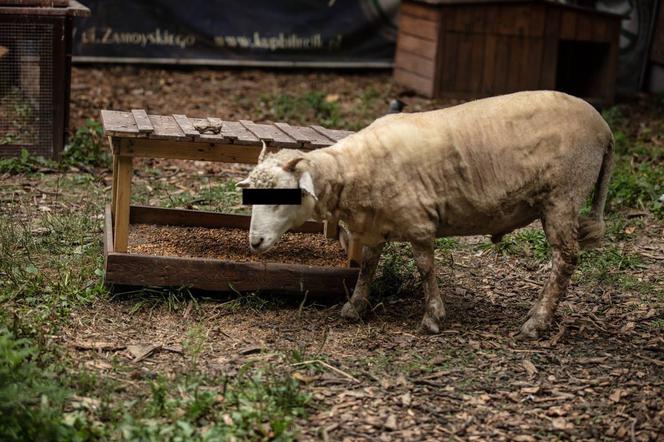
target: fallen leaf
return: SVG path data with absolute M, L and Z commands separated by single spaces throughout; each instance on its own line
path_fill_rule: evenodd
M 619 402 L 621 398 L 627 395 L 627 392 L 624 390 L 619 388 L 615 390 L 610 394 L 609 399 L 613 402 Z
M 106 351 L 121 350 L 126 348 L 126 346 L 109 342 L 103 341 L 76 341 L 71 345 L 75 348 L 81 350 L 104 350 Z
M 384 425 L 384 427 L 388 430 L 393 431 L 397 430 L 397 422 L 395 414 L 391 414 L 387 419 Z
M 110 370 L 112 367 L 112 365 L 106 361 L 102 360 L 93 360 L 89 361 L 86 361 L 84 364 L 87 368 L 103 370 Z
M 412 397 L 410 392 L 405 392 L 401 397 L 401 401 L 402 405 L 406 407 L 410 406 L 410 405 L 412 401 Z
M 309 376 L 300 372 L 295 372 L 290 376 L 294 379 L 305 384 L 308 384 L 312 382 L 317 378 L 310 376 Z
M 574 428 L 573 424 L 567 421 L 563 418 L 559 417 L 560 418 L 556 418 L 552 419 L 552 425 L 554 429 L 561 430 L 570 430 Z
M 149 345 L 130 345 L 126 347 L 128 351 L 134 358 L 132 362 L 136 363 L 141 361 L 151 355 L 155 351 L 161 348 L 161 345 L 157 344 L 151 344 Z
M 527 359 L 522 360 L 522 364 L 527 373 L 530 377 L 534 376 L 537 372 L 538 371 L 534 364 L 529 360 Z

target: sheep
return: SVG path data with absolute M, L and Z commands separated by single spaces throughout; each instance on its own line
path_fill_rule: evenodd
M 421 332 L 438 334 L 445 316 L 445 306 L 434 273 L 434 239 L 438 237 L 488 234 L 496 242 L 504 235 L 539 219 L 552 250 L 552 266 L 550 275 L 520 330 L 520 337 L 535 339 L 547 330 L 576 265 L 579 248 L 596 244 L 604 234 L 603 214 L 612 165 L 613 136 L 609 127 L 598 112 L 585 101 L 560 92 L 548 91 L 529 91 L 482 99 L 435 111 L 391 114 L 381 117 L 367 127 L 326 148 L 308 152 L 286 151 L 265 155 L 239 187 L 274 188 L 300 188 L 304 195 L 301 206 L 253 206 L 249 237 L 251 250 L 260 253 L 270 249 L 283 233 L 311 218 L 318 220 L 337 219 L 344 221 L 351 236 L 362 244 L 362 257 L 358 279 L 351 298 L 342 308 L 342 317 L 357 320 L 367 310 L 369 290 L 384 244 L 389 241 L 403 241 L 412 243 L 414 259 L 423 282 L 425 310 L 421 325 Z M 594 188 L 590 216 L 580 216 L 580 210 Z

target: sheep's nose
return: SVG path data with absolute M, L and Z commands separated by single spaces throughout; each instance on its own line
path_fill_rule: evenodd
M 259 241 L 252 241 L 251 243 L 251 247 L 255 249 L 256 248 L 257 248 L 263 243 L 264 239 L 264 237 L 261 237 L 257 240 Z

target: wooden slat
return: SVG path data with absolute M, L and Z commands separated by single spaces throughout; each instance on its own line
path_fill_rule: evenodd
M 527 53 L 526 50 L 526 38 L 521 36 L 507 37 L 510 50 L 508 69 L 507 88 L 506 92 L 513 92 L 523 90 L 522 81 L 522 72 L 524 68 L 523 63 L 526 62 L 525 57 Z
M 354 133 L 355 132 L 343 130 L 329 129 L 316 125 L 311 125 L 310 127 L 321 134 L 337 142 L 341 140 Z
M 199 137 L 200 134 L 186 115 L 177 114 L 173 114 L 172 116 L 184 134 L 189 137 Z
M 118 139 L 122 155 L 138 157 L 153 158 L 181 159 L 237 163 L 256 164 L 261 148 L 260 142 L 251 146 L 234 144 L 205 143 L 198 141 L 162 140 L 135 138 L 136 139 Z M 275 153 L 279 148 L 272 147 L 267 150 Z
M 423 77 L 432 79 L 435 75 L 435 65 L 434 60 L 404 51 L 397 51 L 395 59 L 395 64 L 401 69 L 418 74 Z
M 558 41 L 561 23 L 561 11 L 558 7 L 547 6 L 546 11 L 546 17 L 539 78 L 538 88 L 543 89 L 555 89 L 559 42 Z
M 562 39 L 572 40 L 575 38 L 576 34 L 577 17 L 578 11 L 563 10 L 561 14 L 561 18 L 560 37 Z
M 435 22 L 439 21 L 441 13 L 439 9 L 434 6 L 431 6 L 419 3 L 415 3 L 410 1 L 403 1 L 401 5 L 400 12 L 401 14 L 410 16 Z
M 425 96 L 430 98 L 434 96 L 434 81 L 411 72 L 396 67 L 394 71 L 394 78 L 397 83 L 407 87 Z
M 240 122 L 224 121 L 221 132 L 223 136 L 233 140 L 233 143 L 247 145 L 261 145 L 261 140 L 245 128 Z
M 271 124 L 261 124 L 248 120 L 240 120 L 240 123 L 249 131 L 262 140 L 266 142 L 267 145 L 277 147 L 294 148 L 300 146 L 300 143 L 293 139 L 277 127 Z
M 148 134 L 154 131 L 154 128 L 145 110 L 141 109 L 132 109 L 131 112 L 138 128 L 139 132 L 148 133 Z
M 348 248 L 348 259 L 347 263 L 348 267 L 360 267 L 362 261 L 363 253 L 363 245 L 357 240 L 351 237 L 350 242 Z
M 494 77 L 493 92 L 497 94 L 509 91 L 508 87 L 510 56 L 510 36 L 502 36 L 497 36 L 496 43 L 496 54 L 494 72 Z
M 441 68 L 443 72 L 438 74 L 441 76 L 440 81 L 440 88 L 441 92 L 447 92 L 458 91 L 458 86 L 456 83 L 456 74 L 458 62 L 458 52 L 462 35 L 458 33 L 446 32 L 441 40 L 441 44 L 443 44 L 443 50 Z
M 496 63 L 496 51 L 497 37 L 494 35 L 485 35 L 485 51 L 483 59 L 482 92 L 491 96 L 494 92 L 495 67 Z
M 142 206 L 131 206 L 130 215 L 130 224 L 147 224 L 181 226 L 212 228 L 219 228 L 226 227 L 239 228 L 248 230 L 251 222 L 251 216 L 247 215 L 226 214 L 222 213 L 197 210 L 177 209 L 170 209 Z M 324 228 L 323 223 L 308 221 L 301 226 L 290 231 L 300 233 L 324 233 Z
M 433 41 L 428 40 L 418 37 L 401 33 L 398 35 L 397 46 L 397 52 L 404 51 L 422 56 L 433 60 L 436 56 L 436 51 L 437 43 Z
M 526 90 L 533 90 L 539 88 L 539 82 L 540 70 L 542 59 L 544 42 L 542 38 L 527 38 L 524 56 L 524 60 L 522 61 L 521 82 L 522 88 Z
M 199 258 L 171 257 L 110 253 L 107 257 L 106 280 L 107 284 L 139 286 L 178 287 L 186 286 L 196 289 L 224 292 L 234 291 L 247 292 L 266 292 L 323 294 L 343 296 L 348 288 L 352 288 L 357 279 L 358 269 L 351 269 L 340 267 L 328 267 L 262 262 L 256 263 L 236 262 Z
M 301 143 L 303 148 L 318 148 L 330 146 L 336 142 L 310 128 L 311 127 L 291 126 L 286 123 L 276 122 L 275 125 L 294 139 L 300 143 Z
M 110 136 L 117 136 L 132 137 L 143 136 L 145 135 L 140 133 L 132 114 L 130 112 L 126 112 L 106 110 L 101 110 L 101 120 L 105 135 Z
M 149 135 L 150 139 L 184 140 L 188 140 L 190 138 L 184 134 L 175 120 L 172 116 L 149 115 L 149 119 L 155 130 Z
M 437 40 L 439 29 L 438 23 L 413 17 L 406 15 L 402 15 L 399 19 L 399 31 L 408 34 L 416 36 L 433 41 Z

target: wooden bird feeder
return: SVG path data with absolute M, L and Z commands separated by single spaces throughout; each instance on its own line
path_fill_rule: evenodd
M 219 259 L 173 256 L 159 256 L 128 253 L 129 230 L 131 224 L 146 224 L 214 228 L 238 228 L 249 230 L 250 216 L 198 211 L 137 206 L 130 206 L 131 185 L 134 158 L 141 157 L 256 164 L 264 142 L 268 147 L 268 151 L 291 148 L 305 151 L 328 146 L 353 132 L 328 129 L 319 126 L 299 127 L 284 123 L 260 124 L 249 121 L 223 121 L 217 118 L 189 118 L 184 115 L 149 115 L 143 110 L 124 112 L 102 110 L 101 117 L 105 134 L 109 139 L 113 157 L 112 203 L 106 209 L 104 234 L 105 280 L 108 285 L 131 286 L 187 287 L 218 292 L 237 291 L 335 293 L 339 295 L 352 288 L 357 278 L 360 255 L 360 245 L 351 240 L 348 249 L 347 267 L 331 267 L 273 262 L 239 262 Z M 338 239 L 339 227 L 334 223 L 308 222 L 295 231 L 326 236 L 331 240 Z
M 428 97 L 469 99 L 527 90 L 558 90 L 578 96 L 598 105 L 608 105 L 614 101 L 615 83 L 621 16 L 596 10 L 544 0 L 404 0 L 401 6 L 394 74 L 396 82 Z

